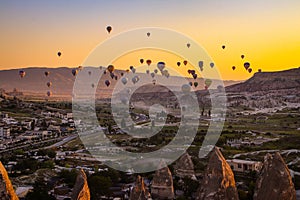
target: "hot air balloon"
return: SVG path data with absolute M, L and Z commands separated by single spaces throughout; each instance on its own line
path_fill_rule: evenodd
M 114 80 L 118 80 L 118 76 L 116 74 L 114 78 L 116 79 Z
M 91 85 L 93 89 L 95 86 L 93 83 L 92 85 Z
M 107 26 L 106 29 L 109 34 L 112 30 L 112 27 L 111 26 Z
M 193 75 L 194 80 L 195 79 L 197 79 L 197 74 L 195 72 Z
M 152 81 L 153 85 L 156 85 L 156 80 L 154 78 Z
M 178 68 L 181 64 L 180 62 L 177 62 L 177 63 Z
M 107 68 L 107 69 L 111 74 L 114 70 L 114 66 L 113 65 L 109 65 Z
M 78 66 L 78 68 L 80 71 L 84 68 L 82 66 Z M 102 69 L 102 66 L 100 66 L 100 69 Z
M 152 62 L 149 58 L 146 62 L 148 66 L 150 66 Z
M 210 79 L 206 79 L 205 81 L 205 85 L 208 89 L 212 83 L 212 80 Z
M 147 36 L 150 37 L 150 32 L 147 32 Z
M 198 64 L 198 65 L 201 69 L 202 67 L 203 69 L 204 63 L 203 61 L 199 61 Z
M 52 92 L 50 91 L 49 92 L 48 90 L 47 95 L 49 98 L 52 94 Z
M 128 78 L 124 77 L 121 79 L 121 81 L 124 85 L 127 84 L 128 80 Z
M 247 71 L 250 66 L 250 63 L 249 62 L 245 62 L 244 65 L 244 67 Z
M 125 75 L 123 74 L 125 73 L 121 72 L 121 76 Z
M 88 74 L 91 75 L 93 73 L 90 71 L 88 71 Z
M 188 84 L 183 84 L 181 88 L 182 92 L 186 94 L 190 92 L 191 90 L 191 86 Z
M 157 67 L 161 72 L 165 67 L 165 63 L 163 62 L 158 62 Z
M 110 85 L 110 81 L 108 80 L 107 81 L 106 79 L 105 84 L 107 87 Z
M 72 69 L 72 72 L 73 76 L 76 76 L 78 72 L 78 70 L 76 69 Z
M 212 61 L 210 64 L 211 69 L 212 68 L 214 67 L 214 63 Z
M 258 69 L 258 72 L 262 72 L 262 70 L 260 69 Z
M 56 54 L 60 57 L 61 56 L 61 52 L 59 52 Z
M 157 74 L 158 72 L 158 70 L 156 69 L 154 69 L 154 73 Z
M 46 70 L 45 75 L 46 77 L 51 73 L 47 71 Z
M 155 73 L 153 72 L 150 74 L 153 79 L 155 77 Z
M 232 66 L 232 70 L 235 70 L 237 68 L 234 66 Z
M 188 62 L 185 60 L 183 61 L 184 65 L 187 65 Z
M 193 82 L 189 82 L 189 85 L 192 86 L 193 84 Z
M 150 70 L 146 70 L 146 74 L 149 74 L 150 72 Z
M 190 48 L 191 44 L 190 46 L 190 43 L 187 43 L 187 47 Z
M 26 72 L 24 70 L 20 70 L 19 73 L 19 75 L 22 79 L 26 74 Z
M 129 73 L 130 70 L 128 69 L 126 69 L 126 73 Z
M 115 75 L 114 74 L 112 71 L 110 74 L 111 79 L 112 78 L 113 79 Z
M 249 67 L 248 72 L 251 73 L 252 71 L 251 67 L 250 69 Z
M 107 73 L 105 69 L 103 73 L 104 73 L 104 75 Z
M 243 60 L 245 56 L 243 55 L 241 55 L 241 57 Z
M 144 63 L 144 59 L 140 59 L 140 63 L 143 64 Z
M 198 82 L 194 82 L 194 87 L 197 87 L 198 86 Z
M 225 49 L 225 45 L 222 45 L 222 49 Z
M 52 86 L 52 82 L 47 82 L 47 86 L 50 87 Z

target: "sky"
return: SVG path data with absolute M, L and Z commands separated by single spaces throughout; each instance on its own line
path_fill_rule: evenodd
M 62 66 L 75 67 L 81 65 L 96 46 L 123 32 L 133 29 L 147 27 L 160 27 L 174 30 L 191 38 L 204 48 L 211 57 L 224 80 L 244 80 L 249 78 L 254 74 L 246 72 L 243 68 L 243 63 L 249 60 L 254 73 L 259 69 L 263 71 L 276 71 L 300 67 L 300 1 L 296 0 L 285 1 L 281 0 L 254 0 L 250 1 L 236 0 L 191 0 L 187 1 L 177 0 L 132 0 L 128 1 L 122 0 L 74 0 L 70 1 L 64 0 L 39 1 L 35 0 L 0 0 L 0 23 L 1 27 L 0 48 L 0 70 L 16 68 L 37 67 L 58 67 Z M 131 55 L 127 58 L 120 58 L 125 65 L 114 67 L 124 69 L 130 65 L 135 55 Z M 167 59 L 172 59 L 169 63 L 175 64 L 177 59 L 170 55 Z M 109 35 L 106 30 L 107 25 L 111 25 L 113 29 Z M 160 52 L 150 52 L 154 55 L 146 55 L 155 58 Z M 137 52 L 136 65 L 141 53 Z M 62 57 L 57 56 L 58 51 L 62 51 Z M 244 61 L 240 58 L 241 54 L 245 55 Z M 232 70 L 232 65 L 236 66 L 236 70 Z M 220 47 L 226 45 L 225 50 Z

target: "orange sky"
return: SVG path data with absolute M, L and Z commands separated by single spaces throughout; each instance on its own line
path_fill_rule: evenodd
M 136 1 L 127 2 L 118 0 L 110 2 L 104 1 L 75 1 L 71 4 L 64 1 L 39 2 L 35 1 L 1 1 L 0 12 L 1 35 L 0 40 L 0 69 L 21 68 L 36 66 L 56 67 L 63 66 L 73 67 L 80 65 L 93 49 L 100 43 L 121 32 L 140 27 L 161 27 L 175 30 L 190 37 L 203 47 L 216 63 L 223 79 L 242 80 L 252 76 L 243 69 L 243 61 L 249 61 L 254 71 L 261 69 L 265 71 L 274 71 L 287 69 L 300 66 L 300 1 L 266 1 L 262 2 L 258 0 L 250 1 L 237 1 L 233 0 L 223 1 L 191 1 L 185 2 L 177 0 L 171 1 Z M 133 61 L 134 55 L 127 55 L 129 58 L 122 58 L 125 67 L 116 65 L 116 68 L 128 68 L 130 61 L 136 63 L 140 58 L 137 52 L 137 59 Z M 105 28 L 108 24 L 113 26 L 112 34 L 107 34 Z M 169 55 L 166 62 L 176 63 L 178 59 Z M 159 57 L 160 52 L 152 51 L 150 57 Z M 61 58 L 56 55 L 57 51 L 63 52 Z M 245 60 L 240 59 L 240 54 L 245 54 Z M 230 70 L 232 65 L 238 68 L 234 71 Z M 223 44 L 227 45 L 225 51 L 221 48 Z

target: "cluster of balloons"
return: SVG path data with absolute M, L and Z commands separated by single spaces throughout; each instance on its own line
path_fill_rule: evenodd
M 50 89 L 51 85 L 52 87 L 52 83 L 49 79 L 48 82 L 46 84 L 49 89 Z M 50 73 L 49 71 L 45 71 L 44 73 L 46 77 L 49 77 Z M 49 90 L 50 91 L 46 91 L 48 92 L 46 93 L 49 98 L 52 94 L 53 93 Z
M 252 72 L 252 68 L 250 68 L 250 63 L 248 62 L 244 62 L 244 66 L 245 70 L 249 72 L 250 74 Z M 240 56 L 242 60 L 246 57 L 245 56 L 244 54 L 240 54 L 242 55 Z M 233 66 L 231 67 L 233 71 L 236 70 L 236 66 Z M 222 45 L 222 49 L 225 49 L 225 45 Z M 258 68 L 258 72 L 261 72 L 263 70 L 259 69 Z

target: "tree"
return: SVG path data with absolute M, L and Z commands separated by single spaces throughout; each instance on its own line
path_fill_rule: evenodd
M 110 194 L 110 190 L 108 189 L 112 186 L 112 182 L 110 178 L 108 177 L 97 175 L 93 175 L 88 178 L 88 183 L 90 190 L 91 196 L 91 200 L 97 200 L 101 198 L 101 196 L 105 195 L 109 195 Z

